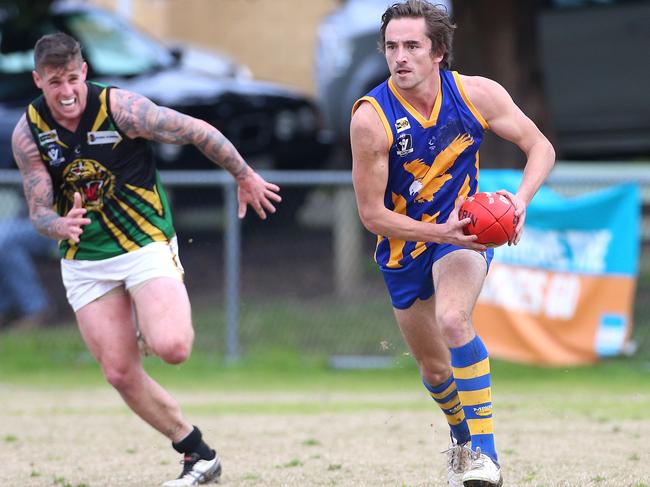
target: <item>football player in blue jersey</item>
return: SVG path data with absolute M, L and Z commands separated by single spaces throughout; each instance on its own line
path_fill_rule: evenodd
M 384 13 L 380 30 L 381 44 L 391 76 L 355 103 L 350 127 L 353 162 L 353 181 L 361 220 L 367 229 L 379 236 L 375 254 L 390 295 L 398 325 L 418 365 L 424 385 L 445 415 L 450 428 L 451 442 L 448 452 L 448 481 L 450 486 L 501 486 L 502 476 L 494 440 L 489 353 L 472 326 L 472 313 L 483 284 L 493 252 L 462 231 L 469 219 L 459 220 L 459 208 L 464 199 L 478 191 L 478 150 L 487 129 L 518 146 L 528 158 L 517 193 L 502 191 L 514 204 L 518 221 L 510 246 L 520 241 L 527 206 L 555 164 L 553 146 L 530 119 L 517 107 L 505 89 L 496 82 L 479 76 L 465 76 L 449 69 L 454 26 L 445 10 L 424 0 L 410 0 L 392 5 Z
M 177 144 L 193 144 L 207 157 L 232 174 L 238 186 L 239 216 L 244 217 L 249 204 L 263 220 L 281 199 L 276 185 L 267 182 L 249 167 L 232 144 L 217 129 L 207 123 L 153 103 L 148 99 L 132 92 L 86 81 L 87 68 L 78 42 L 64 33 L 43 36 L 35 45 L 33 80 L 43 94 L 30 104 L 14 130 L 12 141 L 13 153 L 21 173 L 32 224 L 42 234 L 59 241 L 63 281 L 83 339 L 99 363 L 106 378 L 138 416 L 172 441 L 172 447 L 185 456 L 181 476 L 163 484 L 167 487 L 198 485 L 218 479 L 221 471 L 219 456 L 203 439 L 201 431 L 186 420 L 177 401 L 145 372 L 139 352 L 134 316 L 150 350 L 166 362 L 176 365 L 188 359 L 194 337 L 190 308 L 177 249 L 170 209 L 153 161 L 150 141 Z

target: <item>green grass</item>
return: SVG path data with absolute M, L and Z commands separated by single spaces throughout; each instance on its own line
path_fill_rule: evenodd
M 204 391 L 208 382 L 212 391 L 223 392 L 223 396 L 184 406 L 186 414 L 309 414 L 387 410 L 429 411 L 432 407 L 421 384 L 416 366 L 410 357 L 395 354 L 393 367 L 382 370 L 332 370 L 324 355 L 298 353 L 295 348 L 258 350 L 248 354 L 239 363 L 227 364 L 222 354 L 213 350 L 202 341 L 197 341 L 197 346 L 190 360 L 180 366 L 170 366 L 153 357 L 145 359 L 145 366 L 154 378 L 172 391 Z M 650 397 L 645 386 L 650 380 L 650 362 L 642 357 L 608 359 L 590 366 L 549 368 L 492 360 L 493 390 L 501 411 L 517 410 L 519 415 L 530 415 L 533 422 L 541 410 L 556 417 L 581 417 L 614 426 L 623 419 L 645 421 L 650 403 Z M 109 389 L 97 365 L 87 352 L 75 327 L 29 331 L 9 331 L 0 335 L 0 384 L 12 384 L 43 390 Z M 126 408 L 94 408 L 91 413 L 101 415 L 126 414 Z M 76 410 L 57 409 L 58 414 L 75 414 Z M 287 396 L 272 394 L 279 391 L 298 393 Z M 244 392 L 244 396 L 235 395 L 228 396 L 228 392 Z M 527 397 L 526 406 L 522 409 L 522 397 Z M 10 443 L 13 438 L 7 437 L 3 442 Z M 385 391 L 387 397 L 378 400 Z M 358 393 L 373 393 L 369 397 Z
M 273 348 L 251 352 L 236 364 L 226 364 L 222 352 L 212 350 L 202 339 L 198 343 L 190 360 L 180 366 L 171 366 L 154 357 L 145 359 L 146 367 L 154 377 L 172 386 L 199 387 L 208 379 L 218 388 L 233 390 L 263 390 L 276 389 L 315 390 L 329 387 L 339 390 L 379 391 L 383 389 L 411 389 L 420 385 L 414 361 L 408 356 L 394 355 L 394 366 L 385 370 L 331 370 L 324 354 L 299 354 L 295 348 Z M 45 387 L 53 387 L 104 384 L 97 364 L 87 351 L 75 326 L 30 331 L 12 330 L 0 335 L 0 381 L 29 383 Z M 641 384 L 650 380 L 650 362 L 643 356 L 632 358 L 611 358 L 589 366 L 549 368 L 492 360 L 494 386 L 504 393 L 515 392 L 524 388 L 530 392 L 551 390 L 580 391 L 602 388 L 606 376 L 608 391 L 632 392 Z
M 240 342 L 245 354 L 264 354 L 267 348 L 279 344 L 284 349 L 295 349 L 306 355 L 317 355 L 330 351 L 340 354 L 375 354 L 392 350 L 402 346 L 402 339 L 393 317 L 392 310 L 387 299 L 383 297 L 376 299 L 363 299 L 344 302 L 327 299 L 280 299 L 258 300 L 253 303 L 244 303 L 241 308 Z M 204 307 L 194 310 L 194 323 L 198 334 L 202 335 L 200 348 L 224 354 L 225 324 L 223 320 L 223 312 L 212 307 Z
M 155 378 L 169 386 L 200 387 L 206 379 L 222 390 L 266 390 L 275 389 L 314 390 L 326 388 L 354 391 L 411 390 L 419 385 L 417 370 L 403 343 L 386 299 L 368 300 L 351 300 L 346 303 L 311 300 L 288 299 L 243 304 L 241 314 L 241 346 L 244 357 L 236 363 L 228 364 L 225 359 L 223 310 L 213 305 L 198 306 L 194 313 L 197 338 L 191 360 L 179 366 L 169 366 L 152 357 L 145 360 L 146 367 Z M 645 251 L 640 265 L 635 312 L 635 338 L 640 348 L 634 356 L 606 359 L 590 366 L 549 368 L 509 363 L 497 360 L 492 360 L 493 380 L 496 391 L 513 394 L 524 389 L 530 392 L 603 390 L 605 380 L 608 392 L 633 393 L 650 379 L 650 255 Z M 99 385 L 104 383 L 99 368 L 84 346 L 76 327 L 71 325 L 33 330 L 6 330 L 0 333 L 0 382 L 19 382 L 44 387 Z M 393 367 L 385 370 L 361 371 L 332 370 L 328 365 L 329 353 L 367 353 L 392 357 Z

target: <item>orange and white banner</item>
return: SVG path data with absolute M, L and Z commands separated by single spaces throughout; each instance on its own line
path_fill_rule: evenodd
M 528 208 L 524 236 L 517 246 L 495 248 L 495 256 L 474 314 L 474 324 L 492 356 L 514 361 L 551 365 L 565 365 L 591 363 L 602 357 L 620 354 L 628 344 L 633 324 L 633 310 L 639 252 L 640 200 L 638 185 L 628 184 L 569 199 L 564 198 L 543 187 Z M 514 171 L 481 171 L 481 191 L 516 190 L 521 173 Z

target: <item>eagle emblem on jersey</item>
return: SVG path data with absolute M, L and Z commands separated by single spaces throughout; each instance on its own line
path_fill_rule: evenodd
M 65 168 L 62 177 L 63 179 L 62 190 L 65 197 L 69 202 L 73 202 L 74 192 L 79 192 L 82 199 L 82 206 L 90 211 L 94 210 L 98 211 L 103 208 L 105 200 L 113 197 L 116 178 L 114 174 L 97 161 L 89 159 L 76 159 Z
M 452 176 L 448 172 L 462 152 L 472 145 L 474 141 L 472 137 L 467 134 L 460 134 L 449 145 L 436 156 L 430 167 L 421 159 L 417 159 L 408 162 L 403 165 L 404 169 L 412 175 L 414 179 L 409 188 L 409 195 L 417 194 L 415 201 L 419 203 L 429 202 L 433 200 L 435 194 Z

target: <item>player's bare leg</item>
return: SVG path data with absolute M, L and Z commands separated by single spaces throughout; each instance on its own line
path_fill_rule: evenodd
M 451 375 L 450 356 L 449 351 L 439 327 L 435 321 L 435 306 L 434 302 L 435 296 L 424 301 L 417 299 L 409 309 L 393 309 L 401 332 L 410 350 L 418 365 L 422 378 L 430 384 L 440 384 Z
M 166 362 L 172 364 L 182 363 L 189 357 L 194 337 L 194 333 L 191 322 L 191 309 L 189 299 L 184 284 L 179 280 L 168 277 L 158 277 L 138 286 L 130 292 L 135 306 L 139 327 L 149 348 L 156 355 Z
M 446 255 L 434 263 L 432 271 L 433 275 L 436 301 L 436 319 L 450 349 L 453 372 L 471 435 L 473 452 L 471 468 L 462 476 L 464 487 L 485 487 L 502 485 L 502 478 L 495 447 L 492 414 L 491 379 L 488 352 L 480 338 L 474 332 L 471 316 L 482 287 L 487 269 L 486 261 L 481 254 L 468 250 L 457 250 Z
M 475 251 L 462 249 L 448 253 L 434 263 L 432 269 L 435 293 L 435 307 L 436 320 L 440 327 L 446 346 L 450 348 L 466 344 L 475 337 L 471 316 L 485 279 L 487 271 L 487 264 L 485 258 L 479 253 Z
M 92 302 L 78 310 L 76 314 L 80 332 L 88 348 L 98 361 L 107 380 L 120 394 L 131 409 L 150 425 L 173 441 L 177 441 L 186 436 L 192 429 L 192 425 L 183 419 L 178 403 L 144 371 L 136 342 L 131 299 L 127 293 L 111 293 Z
M 179 478 L 165 483 L 165 487 L 176 487 L 202 484 L 219 477 L 221 470 L 219 457 L 203 440 L 200 431 L 184 419 L 177 401 L 143 370 L 136 338 L 131 297 L 124 293 L 110 293 L 76 311 L 79 327 L 88 347 L 98 360 L 109 383 L 115 387 L 132 410 L 145 421 L 170 439 L 175 449 L 184 455 L 184 467 Z M 179 326 L 181 333 L 162 340 L 154 341 L 158 353 L 169 362 L 177 363 L 186 359 L 190 352 L 192 339 L 191 324 L 188 319 L 186 326 Z M 185 314 L 190 315 L 186 292 L 177 304 L 182 309 L 183 303 L 187 301 Z M 148 330 L 150 338 L 154 337 L 149 326 Z M 180 346 L 178 351 L 172 350 L 176 345 Z M 167 296 L 172 307 L 172 297 Z
M 447 466 L 448 486 L 453 487 L 462 487 L 462 477 L 469 468 L 471 462 L 469 444 L 471 438 L 450 366 L 450 354 L 444 338 L 435 318 L 435 298 L 432 297 L 424 301 L 418 300 L 407 310 L 394 309 L 401 332 L 415 359 L 418 364 L 424 385 L 442 410 L 450 427 L 452 439 L 447 451 Z

